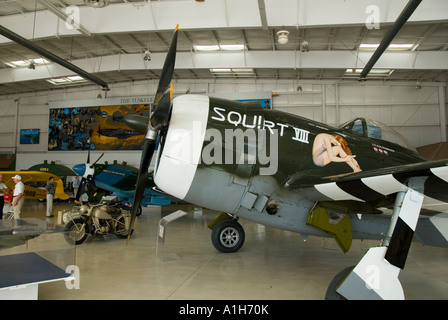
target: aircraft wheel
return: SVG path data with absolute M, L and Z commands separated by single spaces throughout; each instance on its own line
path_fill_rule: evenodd
M 339 285 L 355 267 L 356 266 L 352 266 L 344 269 L 335 276 L 331 282 L 327 290 L 325 297 L 326 300 L 346 300 L 346 298 L 345 298 L 336 291 L 336 289 Z
M 245 234 L 244 230 L 240 224 L 236 220 L 230 219 L 232 220 L 226 219 L 228 220 L 223 220 L 217 223 L 212 232 L 211 238 L 213 244 L 218 251 L 225 253 L 230 253 L 237 252 L 242 246 L 244 242 L 245 238 Z
M 67 232 L 64 235 L 66 239 L 66 241 L 70 243 L 71 244 L 75 243 L 77 245 L 83 243 L 86 239 L 89 233 L 89 227 L 87 223 L 86 223 L 84 219 L 75 219 L 68 222 L 65 227 Z
M 132 212 L 132 206 L 128 206 L 122 203 L 121 203 L 119 207 L 124 210 L 129 211 L 127 212 Z M 141 216 L 142 212 L 142 206 L 140 205 L 137 210 L 136 216 L 138 217 Z
M 136 217 L 137 216 L 141 216 L 142 212 L 142 206 L 140 205 L 137 211 Z

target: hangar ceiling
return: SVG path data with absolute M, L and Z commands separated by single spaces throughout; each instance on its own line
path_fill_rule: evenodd
M 169 46 L 174 27 L 179 23 L 178 54 L 174 79 L 270 79 L 356 81 L 358 77 L 348 72 L 364 67 L 375 49 L 363 45 L 380 43 L 407 2 L 399 0 L 379 1 L 341 0 L 164 0 L 154 1 L 110 0 L 104 8 L 93 8 L 82 0 L 3 0 L 0 4 L 0 24 L 41 47 L 74 64 L 110 84 L 115 83 L 159 78 L 164 58 Z M 446 0 L 423 1 L 392 42 L 406 46 L 387 50 L 375 66 L 385 73 L 372 74 L 368 77 L 388 81 L 419 81 L 448 82 L 448 4 Z M 69 85 L 92 85 L 88 82 L 55 85 L 46 80 L 74 76 L 72 72 L 48 60 L 41 63 L 37 54 L 0 35 L 0 95 L 56 89 Z M 289 32 L 287 44 L 279 43 L 277 33 L 284 30 Z M 201 51 L 199 46 L 215 45 L 214 50 Z M 147 50 L 151 52 L 151 61 L 145 61 L 144 57 Z M 230 49 L 222 45 L 240 45 Z M 79 24 L 69 24 L 76 17 Z

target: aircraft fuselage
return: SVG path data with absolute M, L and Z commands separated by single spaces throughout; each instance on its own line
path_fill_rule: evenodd
M 416 152 L 385 140 L 370 138 L 365 134 L 344 128 L 336 128 L 301 117 L 274 110 L 263 109 L 258 105 L 225 100 L 196 95 L 184 95 L 174 99 L 170 125 L 158 154 L 155 170 L 155 183 L 164 191 L 188 202 L 249 219 L 266 225 L 297 232 L 322 235 L 320 231 L 306 226 L 306 215 L 319 197 L 323 201 L 329 199 L 312 187 L 333 176 L 347 175 L 370 170 L 423 161 Z M 378 235 L 377 230 L 372 230 L 372 234 Z M 172 185 L 173 179 L 180 183 Z

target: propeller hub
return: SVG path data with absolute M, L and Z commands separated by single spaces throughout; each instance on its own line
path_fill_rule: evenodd
M 86 164 L 79 164 L 74 166 L 73 167 L 73 171 L 79 175 L 80 176 L 84 176 L 84 175 L 86 171 Z

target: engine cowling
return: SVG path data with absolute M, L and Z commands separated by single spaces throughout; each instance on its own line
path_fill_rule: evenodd
M 259 105 L 255 108 L 247 107 L 243 103 L 233 102 L 229 107 L 229 102 L 220 104 L 222 100 L 200 95 L 185 95 L 176 97 L 173 101 L 172 113 L 168 130 L 158 151 L 157 160 L 155 167 L 154 181 L 160 189 L 180 199 L 208 208 L 232 213 L 249 200 L 248 208 L 252 206 L 257 199 L 256 195 L 247 195 L 250 180 L 254 174 L 259 174 L 260 165 L 257 157 L 259 144 L 246 139 L 248 134 L 254 132 L 255 138 L 264 125 L 263 111 Z M 228 132 L 242 135 L 243 142 L 234 145 L 226 140 L 235 141 L 234 137 L 227 139 Z M 248 151 L 251 147 L 255 148 L 253 153 Z M 227 151 L 231 151 L 231 158 L 228 157 Z

